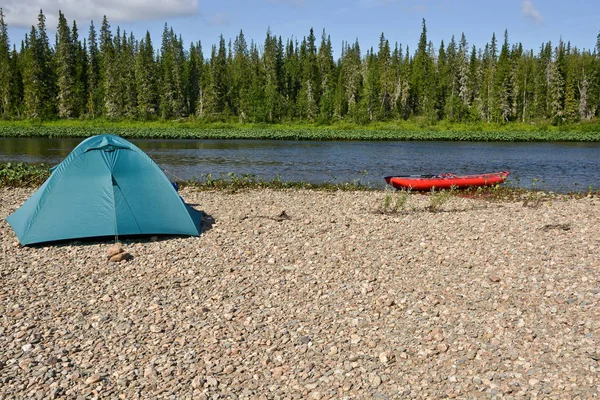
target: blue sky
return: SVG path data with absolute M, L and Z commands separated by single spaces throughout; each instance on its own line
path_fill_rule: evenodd
M 323 28 L 331 38 L 334 49 L 334 57 L 338 58 L 342 41 L 353 42 L 358 38 L 363 54 L 370 46 L 377 47 L 381 33 L 393 44 L 400 43 L 404 48 L 408 45 L 412 54 L 419 40 L 422 18 L 426 20 L 428 37 L 437 49 L 442 39 L 447 44 L 453 34 L 458 41 L 463 32 L 469 44 L 482 49 L 494 33 L 501 42 L 506 29 L 511 44 L 521 42 L 526 50 L 532 49 L 537 53 L 541 44 L 550 41 L 555 45 L 561 38 L 579 48 L 594 49 L 600 29 L 600 0 L 580 0 L 569 2 L 554 0 L 415 0 L 250 0 L 246 1 L 232 0 L 204 1 L 192 0 L 3 0 L 2 4 L 11 42 L 18 47 L 31 26 L 36 23 L 39 10 L 43 9 L 46 16 L 49 35 L 53 44 L 58 11 L 62 10 L 70 24 L 76 19 L 81 38 L 87 35 L 91 19 L 99 29 L 103 14 L 107 16 L 113 32 L 119 27 L 139 39 L 150 31 L 155 48 L 159 48 L 161 35 L 165 23 L 172 27 L 177 34 L 181 35 L 187 48 L 191 41 L 201 41 L 205 57 L 210 56 L 210 46 L 217 44 L 221 33 L 226 40 L 233 39 L 242 30 L 248 42 L 252 41 L 263 44 L 267 29 L 283 39 L 296 38 L 300 41 L 308 34 L 312 26 L 319 41 Z

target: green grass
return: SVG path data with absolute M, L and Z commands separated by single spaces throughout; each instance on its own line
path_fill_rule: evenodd
M 555 126 L 545 123 L 530 123 L 488 124 L 484 123 L 464 124 L 452 124 L 445 122 L 429 125 L 416 120 L 375 123 L 365 126 L 340 122 L 326 126 L 314 124 L 241 124 L 237 122 L 214 122 L 210 123 L 188 119 L 176 121 L 113 121 L 102 119 L 93 120 L 61 120 L 38 123 L 31 121 L 0 121 L 0 137 L 87 137 L 104 133 L 111 133 L 127 138 L 188 139 L 262 139 L 285 140 L 398 140 L 465 141 L 506 141 L 510 142 L 543 141 L 600 142 L 600 122 L 594 122 Z
M 50 175 L 50 166 L 45 164 L 8 163 L 0 163 L 0 186 L 9 187 L 36 187 L 41 185 Z

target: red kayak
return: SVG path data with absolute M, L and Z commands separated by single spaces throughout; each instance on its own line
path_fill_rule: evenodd
M 433 188 L 438 189 L 462 188 L 482 186 L 492 186 L 504 182 L 509 174 L 509 171 L 502 171 L 493 173 L 459 176 L 451 173 L 434 175 L 389 176 L 384 177 L 387 183 L 398 189 L 409 189 L 417 191 L 427 191 Z

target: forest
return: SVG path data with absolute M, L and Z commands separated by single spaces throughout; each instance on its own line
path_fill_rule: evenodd
M 3 12 L 0 7 L 0 119 L 10 121 L 91 120 L 140 121 L 183 120 L 278 124 L 307 122 L 327 125 L 342 121 L 366 125 L 374 122 L 419 120 L 432 124 L 442 121 L 453 123 L 551 123 L 556 125 L 593 121 L 600 115 L 600 33 L 595 49 L 579 49 L 568 42 L 543 43 L 537 51 L 524 49 L 520 43 L 510 43 L 507 31 L 499 41 L 494 32 L 483 49 L 469 45 L 464 33 L 457 40 L 454 36 L 436 46 L 428 39 L 425 19 L 416 48 L 389 41 L 382 32 L 377 49 L 362 50 L 358 41 L 342 43 L 341 56 L 335 61 L 330 37 L 323 30 L 319 42 L 311 27 L 307 37 L 283 39 L 268 30 L 263 43 L 248 42 L 241 31 L 233 40 L 219 36 L 218 45 L 212 45 L 205 57 L 201 42 L 192 42 L 186 50 L 181 36 L 165 24 L 160 47 L 156 49 L 148 32 L 140 40 L 117 27 L 114 33 L 105 16 L 98 32 L 92 21 L 86 37 L 82 39 L 75 21 L 70 24 L 60 11 L 54 46 L 50 43 L 44 13 L 40 11 L 37 23 L 18 45 L 10 43 Z

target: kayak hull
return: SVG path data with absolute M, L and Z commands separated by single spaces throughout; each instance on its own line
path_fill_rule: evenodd
M 452 174 L 432 175 L 410 176 L 388 176 L 384 178 L 387 183 L 397 189 L 408 189 L 418 191 L 426 191 L 434 189 L 448 189 L 455 188 L 459 189 L 482 186 L 491 186 L 503 183 L 509 174 L 509 171 L 502 171 L 500 172 L 459 176 Z

